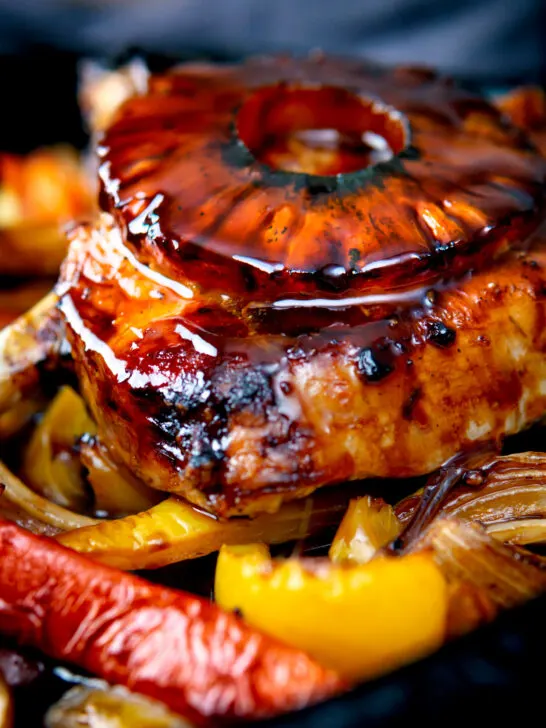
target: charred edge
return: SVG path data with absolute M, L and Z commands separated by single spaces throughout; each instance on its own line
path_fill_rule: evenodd
M 249 183 L 249 188 L 289 188 L 295 191 L 305 191 L 311 199 L 321 200 L 325 196 L 333 196 L 342 197 L 359 191 L 372 184 L 379 189 L 384 189 L 386 179 L 392 176 L 407 176 L 403 161 L 420 158 L 420 152 L 414 147 L 409 147 L 390 159 L 354 172 L 335 175 L 318 175 L 274 169 L 265 164 L 258 162 L 243 142 L 238 138 L 232 126 L 232 138 L 228 141 L 220 144 L 220 156 L 225 166 L 237 169 L 252 169 L 259 173 L 259 178 Z
M 456 330 L 447 326 L 441 321 L 432 321 L 427 324 L 427 340 L 435 346 L 439 348 L 448 348 L 452 346 L 456 339 Z
M 386 344 L 379 344 L 373 347 L 366 347 L 361 350 L 358 356 L 357 364 L 358 372 L 370 383 L 375 383 L 384 379 L 394 371 L 394 363 L 392 353 Z
M 250 293 L 256 292 L 259 287 L 254 274 L 251 269 L 243 264 L 240 269 L 246 291 Z
M 226 415 L 236 412 L 248 407 L 260 410 L 268 404 L 274 402 L 274 395 L 272 385 L 272 376 L 259 369 L 244 369 L 239 375 L 230 388 L 226 396 L 220 404 Z

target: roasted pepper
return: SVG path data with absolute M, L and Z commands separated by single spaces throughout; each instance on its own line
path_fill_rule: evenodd
M 0 153 L 0 270 L 2 274 L 22 276 L 55 276 L 66 252 L 67 241 L 61 230 L 64 223 L 90 214 L 94 210 L 93 192 L 85 170 L 76 152 L 70 148 L 59 147 L 48 149 L 40 149 L 24 156 Z
M 92 561 L 47 538 L 36 536 L 9 522 L 0 520 L 0 631 L 24 643 L 37 647 L 53 658 L 71 662 L 114 684 L 124 685 L 134 691 L 163 702 L 172 710 L 198 723 L 217 723 L 223 718 L 231 719 L 258 718 L 294 709 L 324 698 L 341 689 L 344 684 L 333 672 L 322 667 L 302 651 L 292 648 L 254 630 L 234 615 L 224 612 L 211 602 L 187 593 L 165 588 Z
M 23 475 L 35 491 L 59 505 L 80 512 L 85 510 L 112 516 L 122 516 L 149 508 L 160 500 L 161 495 L 137 480 L 123 468 L 112 461 L 108 451 L 96 436 L 96 425 L 88 414 L 84 400 L 71 387 L 63 387 L 50 404 L 34 432 L 26 449 L 23 466 Z M 84 479 L 84 469 L 87 475 Z
M 352 679 L 372 677 L 434 650 L 442 644 L 445 634 L 447 606 L 447 590 L 445 580 L 428 552 L 401 557 L 377 558 L 365 565 L 342 566 L 333 564 L 326 559 L 299 559 L 271 560 L 267 547 L 260 545 L 225 546 L 221 549 L 216 572 L 215 593 L 218 604 L 226 609 L 240 611 L 247 623 L 293 646 L 305 650 L 325 665 Z
M 82 477 L 79 455 L 75 449 L 78 439 L 85 433 L 94 434 L 96 427 L 86 410 L 84 402 L 71 387 L 63 387 L 49 406 L 33 434 L 25 453 L 23 468 L 24 477 L 34 490 L 59 505 L 83 512 L 89 498 Z
M 162 494 L 156 490 L 148 487 L 141 481 L 137 479 L 124 467 L 114 462 L 108 450 L 98 437 L 84 437 L 79 444 L 79 456 L 81 465 L 86 469 L 87 481 L 93 492 L 94 509 L 96 513 L 106 514 L 111 517 L 118 517 L 146 510 L 162 500 Z
M 381 499 L 366 496 L 350 501 L 347 511 L 337 531 L 329 551 L 330 559 L 336 563 L 365 563 L 371 560 L 378 550 L 385 546 L 399 535 L 401 527 L 392 507 Z
M 95 525 L 60 534 L 57 539 L 65 545 L 102 562 L 124 569 L 138 569 L 155 568 L 217 551 L 223 544 L 236 544 L 260 541 L 273 544 L 300 539 L 327 526 L 337 524 L 345 507 L 342 499 L 337 499 L 330 492 L 318 493 L 309 498 L 284 504 L 277 514 L 264 514 L 252 519 L 246 518 L 235 518 L 228 521 L 220 521 L 177 498 L 171 497 L 148 510 L 122 519 L 101 522 Z

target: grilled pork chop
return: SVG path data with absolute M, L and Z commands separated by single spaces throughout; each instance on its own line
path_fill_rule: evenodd
M 95 224 L 75 226 L 57 290 L 79 380 L 104 441 L 118 459 L 151 486 L 178 494 L 222 517 L 276 509 L 283 500 L 302 497 L 317 487 L 356 478 L 397 478 L 428 473 L 460 451 L 523 429 L 542 415 L 546 406 L 545 310 L 546 238 L 540 231 L 545 215 L 546 162 L 526 135 L 486 101 L 425 70 L 381 68 L 362 63 L 315 57 L 306 60 L 258 59 L 239 67 L 188 65 L 156 77 L 117 108 L 98 141 L 103 214 Z

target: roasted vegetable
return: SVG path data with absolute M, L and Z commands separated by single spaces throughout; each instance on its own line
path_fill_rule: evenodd
M 93 492 L 93 508 L 95 512 L 112 517 L 120 517 L 147 510 L 160 501 L 163 496 L 138 480 L 121 464 L 114 462 L 108 450 L 98 437 L 86 437 L 79 442 L 79 457 L 81 465 L 85 468 L 87 482 Z
M 93 435 L 97 429 L 86 410 L 83 400 L 69 387 L 63 387 L 48 408 L 33 434 L 25 453 L 23 468 L 23 475 L 25 479 L 34 490 L 55 503 L 62 506 L 81 512 L 89 505 L 90 496 L 85 487 L 82 476 L 82 468 L 79 455 L 75 448 L 80 437 L 86 433 Z
M 62 328 L 56 307 L 59 298 L 52 292 L 41 300 L 28 312 L 0 331 L 0 414 L 4 414 L 24 400 L 35 396 L 40 390 L 40 378 L 41 368 L 47 363 L 53 364 L 56 360 L 63 340 Z
M 26 425 L 38 414 L 42 411 L 45 405 L 44 400 L 39 396 L 22 400 L 6 411 L 0 414 L 0 439 L 6 439 L 20 431 Z
M 66 239 L 62 232 L 62 225 L 83 215 L 88 215 L 93 207 L 90 180 L 84 170 L 76 153 L 70 148 L 61 148 L 37 150 L 23 157 L 0 153 L 0 273 L 21 275 L 55 275 L 66 251 Z
M 374 499 L 368 495 L 358 499 L 351 500 L 346 513 L 331 545 L 329 553 L 330 559 L 336 563 L 366 563 L 376 554 L 378 550 L 385 546 L 399 535 L 401 527 L 392 507 L 380 499 Z
M 45 717 L 46 728 L 191 728 L 191 723 L 172 713 L 162 704 L 143 697 L 118 686 L 110 688 L 107 684 L 95 687 L 77 686 L 68 691 L 62 698 L 49 709 Z
M 336 498 L 329 492 L 322 492 L 306 499 L 285 504 L 277 514 L 265 514 L 252 518 L 235 518 L 228 521 L 220 521 L 175 497 L 171 497 L 147 511 L 122 519 L 101 522 L 93 526 L 61 534 L 57 538 L 63 544 L 105 563 L 124 569 L 136 569 L 155 568 L 186 559 L 194 558 L 216 551 L 224 544 L 236 544 L 260 541 L 273 544 L 300 539 L 325 527 L 337 524 L 345 508 L 343 499 Z
M 324 664 L 351 678 L 368 678 L 412 660 L 439 647 L 444 640 L 447 603 L 446 582 L 429 554 L 395 558 L 378 558 L 367 564 L 348 566 L 334 565 L 324 559 L 291 559 L 272 561 L 265 545 L 225 546 L 221 549 L 216 572 L 215 591 L 216 600 L 223 608 L 240 611 L 248 623 L 284 641 L 307 651 Z
M 324 698 L 341 689 L 343 684 L 334 673 L 323 668 L 302 652 L 286 646 L 250 628 L 235 616 L 223 612 L 213 604 L 195 596 L 153 585 L 141 579 L 93 562 L 47 538 L 38 537 L 8 522 L 0 522 L 0 631 L 24 643 L 36 646 L 54 658 L 74 663 L 112 683 L 128 686 L 134 691 L 163 702 L 172 710 L 200 723 L 229 718 L 256 718 L 293 709 Z
M 526 131 L 544 156 L 546 152 L 546 94 L 544 88 L 537 86 L 521 86 L 495 100 L 495 104 L 500 108 L 513 123 Z
M 25 452 L 23 474 L 26 480 L 34 490 L 55 503 L 79 512 L 91 510 L 112 516 L 119 516 L 149 508 L 160 500 L 161 496 L 138 481 L 122 467 L 113 462 L 107 450 L 96 436 L 96 426 L 88 413 L 83 399 L 70 387 L 63 387 L 49 406 L 34 432 Z
M 30 309 L 52 289 L 55 282 L 55 278 L 44 278 L 30 281 L 26 280 L 20 281 L 19 279 L 10 281 L 10 285 L 4 285 L 0 293 L 0 329 L 2 328 Z
M 63 507 L 34 492 L 18 478 L 0 460 L 0 482 L 4 489 L 0 498 L 0 509 L 5 517 L 12 519 L 32 531 L 43 532 L 44 528 L 49 533 L 75 529 L 96 524 L 97 520 L 74 512 Z M 2 511 L 4 501 L 8 504 L 9 512 Z
M 526 601 L 546 590 L 546 559 L 522 550 L 503 545 L 489 536 L 479 524 L 465 524 L 455 519 L 440 519 L 429 528 L 414 550 L 433 548 L 434 559 L 446 577 L 452 581 L 458 580 L 475 586 L 485 594 L 500 608 L 510 608 Z
M 442 504 L 439 515 L 455 517 L 466 522 L 477 522 L 483 524 L 488 532 L 497 539 L 508 543 L 524 545 L 546 541 L 546 454 L 529 452 L 493 458 L 475 473 L 478 482 L 473 486 L 462 486 L 447 494 Z M 420 493 L 400 501 L 395 510 L 402 523 L 407 523 L 415 512 L 420 500 Z
M 93 61 L 88 61 L 82 64 L 81 75 L 81 83 L 79 91 L 79 103 L 88 126 L 96 132 L 101 132 L 109 125 L 118 109 L 128 98 L 145 92 L 148 80 L 149 71 L 145 64 L 139 60 L 135 59 L 115 71 L 99 65 Z
M 517 548 L 503 545 L 493 538 L 478 524 L 468 524 L 454 518 L 441 518 L 434 522 L 413 547 L 413 551 L 424 550 L 427 554 L 432 547 L 436 562 L 450 585 L 448 617 L 448 636 L 454 636 L 469 631 L 484 622 L 489 621 L 500 611 L 520 604 L 546 591 L 546 559 Z

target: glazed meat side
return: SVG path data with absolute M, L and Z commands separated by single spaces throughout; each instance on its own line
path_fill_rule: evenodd
M 533 144 L 544 125 L 534 95 L 511 100 L 502 110 L 430 70 L 380 67 L 369 63 L 314 55 L 306 59 L 258 58 L 239 65 L 188 64 L 145 79 L 102 115 L 101 94 L 89 94 L 90 118 L 97 119 L 101 217 L 94 225 L 76 227 L 58 287 L 60 306 L 83 392 L 112 454 L 146 483 L 178 494 L 222 517 L 277 509 L 283 500 L 301 497 L 320 486 L 369 477 L 398 478 L 428 473 L 459 452 L 515 432 L 541 417 L 546 407 L 546 373 L 544 321 L 545 266 L 546 160 Z
M 342 308 L 284 310 L 247 306 L 238 310 L 215 294 L 202 294 L 187 281 L 173 281 L 139 263 L 123 243 L 109 216 L 104 216 L 98 227 L 77 227 L 58 288 L 60 303 L 82 388 L 107 446 L 139 477 L 156 488 L 179 493 L 200 506 L 224 516 L 276 509 L 282 500 L 301 497 L 319 486 L 356 478 L 413 476 L 430 472 L 459 451 L 522 429 L 541 416 L 546 408 L 545 308 L 546 302 L 546 243 L 537 241 L 529 252 L 509 252 L 485 270 L 457 281 L 389 300 Z

